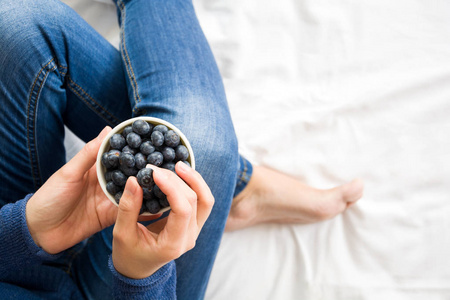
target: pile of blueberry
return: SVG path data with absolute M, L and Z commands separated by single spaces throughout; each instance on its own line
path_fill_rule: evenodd
M 103 154 L 101 159 L 102 165 L 106 168 L 105 177 L 107 182 L 106 189 L 113 196 L 118 204 L 121 197 L 127 180 L 129 176 L 136 176 L 137 180 L 143 191 L 143 204 L 140 213 L 149 212 L 153 214 L 157 213 L 163 208 L 169 206 L 166 195 L 162 192 L 154 182 L 152 174 L 153 170 L 145 166 L 149 164 L 168 169 L 175 172 L 175 162 L 182 161 L 190 166 L 188 161 L 189 155 L 188 149 L 180 141 L 180 137 L 176 132 L 161 124 L 156 126 L 141 119 L 138 119 L 129 126 L 125 127 L 122 133 L 116 133 L 109 139 L 110 149 Z

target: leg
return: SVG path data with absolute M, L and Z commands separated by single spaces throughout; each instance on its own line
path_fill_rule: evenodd
M 128 99 L 120 53 L 98 34 L 71 9 L 59 1 L 51 0 L 2 0 L 0 7 L 0 59 L 2 68 L 0 70 L 0 96 L 2 100 L 0 127 L 2 137 L 0 151 L 0 197 L 1 205 L 21 199 L 27 194 L 35 191 L 60 167 L 65 163 L 64 138 L 64 125 L 68 126 L 74 133 L 86 141 L 93 139 L 105 125 L 113 126 L 131 116 L 131 109 Z M 67 256 L 58 261 L 58 266 L 68 270 L 73 259 L 82 247 L 77 246 L 67 252 Z M 97 262 L 88 261 L 72 272 L 78 283 L 89 274 L 89 267 Z M 101 273 L 84 280 L 94 284 L 102 279 Z M 104 271 L 109 273 L 106 264 L 108 255 L 106 254 Z
M 198 24 L 190 1 L 180 1 L 176 3 L 145 3 L 141 0 L 127 1 L 116 0 L 120 15 L 122 30 L 122 38 L 121 51 L 128 76 L 127 80 L 129 95 L 135 114 L 147 114 L 168 120 L 180 127 L 193 142 L 195 152 L 203 151 L 203 157 L 211 157 L 211 153 L 202 150 L 208 147 L 202 137 L 201 130 L 205 135 L 218 132 L 233 132 L 220 77 L 209 48 Z M 255 168 L 255 173 L 247 188 L 234 199 L 227 229 L 236 229 L 263 222 L 313 222 L 332 217 L 344 210 L 348 205 L 361 197 L 362 191 L 362 182 L 357 182 L 327 191 L 322 191 L 310 188 L 287 176 L 266 168 Z M 210 167 L 216 165 L 212 160 L 198 167 L 213 190 L 217 185 L 216 179 L 211 179 L 215 170 Z M 223 137 L 222 143 L 227 144 L 230 139 L 235 139 L 232 133 L 227 137 Z M 245 187 L 246 183 L 240 179 L 238 189 Z M 139 13 L 147 17 L 144 18 L 135 17 Z M 215 129 L 204 133 L 205 128 Z M 180 286 L 186 281 L 180 279 Z M 217 116 L 220 124 L 213 118 Z M 276 202 L 275 208 L 270 206 Z M 237 152 L 233 150 L 235 158 Z M 275 199 L 280 201 L 268 201 Z
M 151 1 L 141 0 L 123 1 L 117 0 L 117 5 L 120 15 L 122 33 L 121 52 L 126 69 L 129 94 L 135 115 L 144 114 L 161 118 L 173 123 L 183 131 L 192 144 L 197 163 L 197 169 L 202 175 L 210 187 L 216 200 L 214 208 L 197 241 L 196 247 L 177 260 L 177 295 L 179 299 L 199 299 L 203 297 L 211 270 L 219 245 L 233 195 L 238 162 L 237 145 L 220 75 L 209 47 L 196 18 L 192 3 L 188 1 Z
M 361 180 L 357 179 L 351 182 L 335 188 L 327 190 L 319 190 L 306 185 L 294 178 L 265 167 L 257 166 L 254 170 L 250 180 L 242 192 L 233 199 L 232 207 L 226 225 L 226 231 L 241 229 L 262 223 L 311 223 L 328 219 L 333 217 L 342 212 L 362 197 L 363 189 L 363 184 Z
M 131 109 L 127 101 L 107 102 L 103 99 L 127 98 L 125 82 L 121 66 L 119 53 L 103 39 L 67 6 L 58 1 L 9 1 L 1 1 L 0 16 L 0 42 L 1 46 L 0 95 L 3 103 L 0 107 L 1 118 L 2 144 L 0 156 L 7 159 L 0 160 L 1 183 L 0 188 L 0 200 L 2 204 L 20 199 L 26 194 L 34 191 L 65 162 L 65 153 L 63 143 L 65 124 L 82 139 L 88 140 L 94 137 L 106 124 L 113 125 L 131 115 Z M 124 112 L 112 115 L 111 111 Z

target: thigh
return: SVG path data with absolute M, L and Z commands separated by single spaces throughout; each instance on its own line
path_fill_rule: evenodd
M 238 163 L 237 143 L 221 77 L 211 50 L 198 22 L 191 1 L 176 1 L 116 0 L 120 13 L 122 34 L 121 45 L 121 53 L 125 64 L 130 101 L 135 115 L 143 114 L 162 118 L 174 124 L 184 132 L 191 144 L 195 154 L 197 169 L 210 187 L 216 201 L 213 210 L 198 239 L 195 248 L 184 255 L 177 260 L 177 298 L 182 299 L 199 299 L 203 298 L 209 276 L 220 242 L 235 188 Z
M 86 141 L 94 138 L 105 125 L 113 125 L 131 116 L 131 110 L 127 95 L 125 80 L 119 52 L 98 34 L 69 7 L 56 0 L 2 0 L 0 4 L 0 98 L 2 102 L 0 109 L 0 133 L 1 137 L 0 158 L 0 205 L 20 199 L 36 190 L 60 167 L 65 163 L 64 136 L 64 125 L 68 126 L 76 135 Z

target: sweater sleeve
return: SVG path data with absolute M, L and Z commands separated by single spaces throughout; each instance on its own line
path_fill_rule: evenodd
M 0 210 L 0 280 L 4 280 L 12 272 L 23 269 L 28 266 L 41 263 L 44 260 L 50 261 L 59 257 L 61 253 L 53 255 L 46 252 L 41 248 L 37 246 L 31 236 L 27 225 L 25 212 L 27 202 L 33 194 L 29 194 L 23 199 L 14 203 L 4 205 Z
M 109 258 L 109 268 L 113 274 L 114 288 L 114 299 L 140 299 L 147 300 L 170 299 L 176 299 L 176 266 L 174 260 L 165 265 L 149 277 L 142 279 L 132 279 L 124 276 L 117 272 L 112 261 L 112 255 Z

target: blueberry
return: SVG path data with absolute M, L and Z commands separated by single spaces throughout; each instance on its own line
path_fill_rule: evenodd
M 179 145 L 180 141 L 180 137 L 175 131 L 171 130 L 170 130 L 164 134 L 164 141 L 166 145 L 173 148 Z
M 160 189 L 157 185 L 154 185 L 153 189 L 152 190 L 155 196 L 160 199 L 164 198 L 166 196 Z
M 127 135 L 133 131 L 133 130 L 132 126 L 126 126 L 123 131 L 122 134 L 122 135 L 126 140 Z
M 140 136 L 136 133 L 134 132 L 132 132 L 128 134 L 126 140 L 129 146 L 133 148 L 139 148 L 141 144 L 142 140 Z
M 187 147 L 183 145 L 179 145 L 175 148 L 176 158 L 179 160 L 185 161 L 189 157 L 189 153 Z
M 127 180 L 127 176 L 119 170 L 116 170 L 112 172 L 112 181 L 118 186 L 125 186 Z
M 156 125 L 153 130 L 154 131 L 158 131 L 164 134 L 169 130 L 167 126 L 160 124 L 161 125 Z
M 157 147 L 163 145 L 164 141 L 164 134 L 159 131 L 153 131 L 151 135 L 151 140 L 153 145 Z
M 153 125 L 149 123 L 148 123 L 150 128 L 149 132 L 146 134 L 141 135 L 142 138 L 145 139 L 150 139 L 152 133 L 153 127 Z
M 136 177 L 138 182 L 141 187 L 145 188 L 152 187 L 150 186 L 154 183 L 152 175 L 153 175 L 153 170 L 149 168 L 140 169 Z
M 133 154 L 126 152 L 122 152 L 119 157 L 119 164 L 122 166 L 130 167 L 130 168 L 135 166 L 135 158 Z
M 131 146 L 126 145 L 122 150 L 123 153 L 130 153 L 134 155 L 137 153 L 137 150 L 133 148 L 129 147 Z
M 120 192 L 116 193 L 114 197 L 117 204 L 121 203 L 120 202 L 121 196 L 122 198 L 123 193 L 122 191 L 118 191 Z
M 152 191 L 147 188 L 143 188 L 143 197 L 145 200 L 149 200 L 153 198 L 153 196 Z
M 155 200 L 148 200 L 144 202 L 147 209 L 151 214 L 155 214 L 159 212 L 161 208 L 159 202 Z
M 165 162 L 169 162 L 174 160 L 176 155 L 175 154 L 175 150 L 173 148 L 169 147 L 164 147 L 161 152 L 163 156 Z
M 125 138 L 120 134 L 114 134 L 110 139 L 110 145 L 112 149 L 122 150 L 122 149 L 126 144 Z
M 172 162 L 166 162 L 168 163 L 164 163 L 161 167 L 169 170 L 173 172 L 175 172 L 175 164 Z
M 124 165 L 120 165 L 122 166 L 119 166 L 119 170 L 127 176 L 136 176 L 139 170 L 135 167 L 128 167 Z
M 101 160 L 102 165 L 107 169 L 113 168 L 112 167 L 112 166 L 108 158 L 108 153 L 103 153 Z
M 191 167 L 191 165 L 188 161 L 184 160 L 185 161 L 181 161 L 184 163 L 190 167 Z
M 135 165 L 137 169 L 141 169 L 145 168 L 147 164 L 147 160 L 145 156 L 140 152 L 135 155 Z
M 122 190 L 121 187 L 115 184 L 113 184 L 115 183 L 111 181 L 107 183 L 106 188 L 108 192 L 112 195 L 114 195 L 120 191 Z
M 158 152 L 152 152 L 147 158 L 148 163 L 152 164 L 159 167 L 160 166 L 162 165 L 163 161 L 163 157 L 162 153 Z
M 158 199 L 159 203 L 161 207 L 168 207 L 170 205 L 167 199 L 166 195 L 163 196 L 165 197 L 159 198 Z
M 139 120 L 134 121 L 132 125 L 132 128 L 134 132 L 140 135 L 144 135 L 148 134 L 151 128 L 147 122 L 141 119 L 137 119 Z
M 160 152 L 162 152 L 162 149 L 166 146 L 163 145 L 161 146 L 155 147 L 155 151 Z
M 112 171 L 108 171 L 110 172 L 106 172 L 105 175 L 105 180 L 108 182 L 112 180 Z
M 115 168 L 119 166 L 119 157 L 121 152 L 118 150 L 110 150 L 108 153 L 108 158 L 107 158 L 110 164 L 113 168 Z
M 141 144 L 140 149 L 141 153 L 145 155 L 148 155 L 154 152 L 155 150 L 155 148 L 151 142 L 152 141 L 146 141 Z

